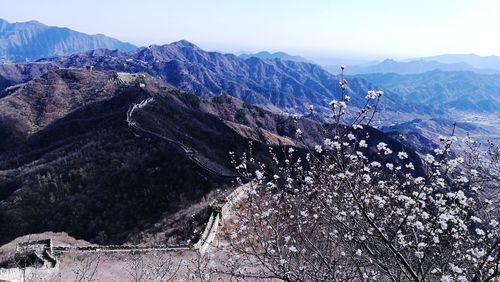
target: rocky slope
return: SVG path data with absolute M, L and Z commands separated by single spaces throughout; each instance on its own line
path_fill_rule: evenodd
M 50 70 L 58 68 L 56 64 L 46 63 L 40 63 L 32 62 L 34 63 L 16 64 L 0 64 L 0 91 L 5 89 L 13 85 L 19 84 L 39 77 Z
M 77 53 L 100 48 L 115 49 L 126 51 L 130 51 L 136 48 L 134 45 L 111 38 L 101 34 L 95 35 L 89 35 L 66 28 L 47 26 L 41 23 L 34 21 L 15 23 L 10 23 L 4 20 L 0 19 L 0 62 L 23 62 L 36 60 L 42 58 L 66 55 Z

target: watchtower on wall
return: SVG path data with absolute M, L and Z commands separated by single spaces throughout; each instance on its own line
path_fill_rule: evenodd
M 21 268 L 31 267 L 40 268 L 53 268 L 57 264 L 57 260 L 53 255 L 53 247 L 51 239 L 46 239 L 44 240 L 40 240 L 34 241 L 24 242 L 17 244 L 16 248 L 15 257 L 16 264 Z

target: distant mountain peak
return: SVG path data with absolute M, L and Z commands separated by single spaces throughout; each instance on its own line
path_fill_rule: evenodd
M 392 62 L 390 63 L 395 62 L 397 62 L 395 60 L 390 58 L 386 58 L 383 62 Z
M 491 74 L 500 73 L 500 69 L 490 68 L 491 69 L 481 68 L 477 68 L 467 62 L 450 61 L 444 62 L 437 59 L 431 59 L 432 57 L 427 58 L 420 58 L 408 61 L 397 61 L 389 58 L 377 63 L 357 66 L 353 66 L 347 69 L 346 73 L 350 75 L 360 74 L 383 73 L 410 74 L 416 74 L 428 72 L 436 70 L 445 71 L 470 71 L 478 73 Z M 338 66 L 328 66 L 327 69 L 333 72 L 338 70 Z
M 309 60 L 300 56 L 296 56 L 280 51 L 272 53 L 268 51 L 262 51 L 252 54 L 240 54 L 239 57 L 244 60 L 252 58 L 252 57 L 257 58 L 263 60 L 267 60 L 278 59 L 291 61 L 312 63 L 313 62 Z
M 180 41 L 173 42 L 169 44 L 166 45 L 168 45 L 182 47 L 192 48 L 196 48 L 198 49 L 200 48 L 196 45 L 186 40 L 178 40 Z
M 271 53 L 267 51 L 261 51 L 253 55 L 257 56 L 255 57 L 262 56 L 269 56 L 269 57 L 274 55 L 275 54 L 278 54 L 276 53 Z M 289 55 L 283 52 L 280 53 L 282 54 Z
M 31 20 L 24 23 L 29 24 L 44 26 L 48 26 L 46 25 L 45 24 L 40 22 L 36 20 Z
M 23 22 L 10 23 L 0 18 L 0 62 L 18 62 L 35 61 L 39 59 L 60 56 L 64 56 L 84 52 L 95 49 L 104 48 L 112 50 L 117 49 L 124 51 L 131 51 L 137 47 L 133 45 L 101 34 L 95 35 L 91 35 L 79 32 L 63 27 L 48 26 L 35 20 Z
M 435 69 L 424 73 L 413 74 L 377 73 L 360 75 L 356 76 L 367 80 L 386 89 L 390 89 L 397 93 L 405 100 L 415 100 L 422 104 L 432 105 L 433 108 L 439 111 L 445 111 L 452 110 L 465 112 L 496 113 L 500 108 L 500 99 L 498 94 L 500 89 L 500 84 L 498 83 L 499 75 L 483 75 L 468 71 L 444 71 L 440 69 Z
M 421 58 L 427 61 L 429 60 L 438 61 L 438 62 L 451 64 L 456 63 L 465 63 L 475 68 L 481 69 L 492 70 L 500 71 L 500 57 L 493 55 L 487 56 L 483 56 L 471 53 L 472 54 L 445 54 L 431 57 Z
M 292 113 L 308 112 L 304 105 L 314 105 L 318 113 L 326 113 L 329 109 L 328 103 L 334 98 L 338 99 L 338 77 L 327 72 L 319 66 L 308 62 L 298 62 L 281 58 L 263 59 L 253 56 L 247 59 L 230 54 L 223 54 L 216 52 L 206 52 L 190 42 L 183 40 L 160 46 L 156 45 L 139 48 L 130 53 L 99 57 L 91 54 L 81 54 L 74 58 L 56 58 L 49 60 L 64 68 L 69 67 L 84 67 L 92 64 L 96 70 L 116 70 L 128 72 L 145 72 L 161 80 L 182 90 L 204 98 L 218 95 L 222 92 L 240 99 L 249 104 L 260 105 L 272 111 Z M 353 79 L 350 83 L 349 93 L 352 93 L 352 105 L 362 107 L 364 95 L 353 95 L 357 93 L 365 93 L 371 86 L 363 80 Z M 396 102 L 397 98 L 384 99 L 383 108 L 388 108 Z M 413 111 L 411 107 L 404 105 L 400 111 Z
M 0 18 L 0 32 L 4 30 L 9 24 L 10 23 Z

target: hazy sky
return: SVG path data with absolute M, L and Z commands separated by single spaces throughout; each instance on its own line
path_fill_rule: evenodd
M 369 58 L 399 58 L 425 56 L 446 53 L 474 53 L 482 55 L 500 55 L 500 1 L 496 0 L 344 0 L 210 0 L 64 0 L 0 0 L 0 17 L 10 22 L 36 20 L 49 25 L 64 26 L 90 34 L 101 33 L 138 45 L 163 44 L 182 39 L 188 40 L 205 49 L 229 52 L 266 50 L 273 51 L 280 50 L 311 57 L 342 56 Z

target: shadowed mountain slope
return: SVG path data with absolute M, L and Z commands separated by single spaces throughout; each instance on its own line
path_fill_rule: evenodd
M 212 191 L 226 187 L 234 178 L 228 176 L 234 175 L 229 152 L 234 152 L 238 157 L 248 150 L 249 140 L 253 140 L 253 150 L 259 160 L 269 163 L 268 146 L 272 146 L 279 155 L 289 146 L 297 147 L 299 155 L 305 153 L 304 144 L 295 139 L 296 128 L 302 128 L 304 139 L 309 145 L 319 142 L 325 137 L 324 126 L 314 120 L 302 119 L 298 121 L 249 105 L 229 96 L 217 96 L 210 99 L 200 99 L 193 95 L 181 92 L 149 76 L 124 73 L 61 69 L 48 72 L 37 79 L 9 90 L 0 100 L 0 135 L 10 137 L 3 141 L 0 152 L 0 237 L 4 242 L 23 234 L 51 231 L 64 231 L 75 237 L 98 243 L 151 243 L 148 238 L 154 235 L 156 244 L 183 242 L 193 239 L 193 230 L 203 222 L 203 214 L 208 211 L 206 197 L 210 197 Z M 396 147 L 401 145 L 375 129 L 367 128 L 372 143 L 383 141 Z M 200 203 L 197 216 L 181 212 Z M 180 213 L 186 215 L 180 218 L 173 216 Z M 417 155 L 410 155 L 417 161 Z

